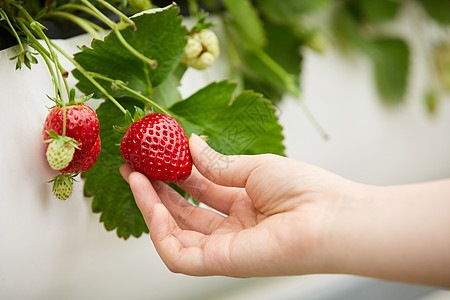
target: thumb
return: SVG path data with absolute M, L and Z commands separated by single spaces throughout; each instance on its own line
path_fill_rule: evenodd
M 198 171 L 205 177 L 215 183 L 224 186 L 245 187 L 247 179 L 254 169 L 262 165 L 269 159 L 269 155 L 224 155 L 215 151 L 201 138 L 197 134 L 192 134 L 189 140 L 189 146 L 194 164 Z

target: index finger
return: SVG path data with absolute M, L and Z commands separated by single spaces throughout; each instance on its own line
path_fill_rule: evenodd
M 204 177 L 194 166 L 190 177 L 184 181 L 176 183 L 196 200 L 218 211 L 228 215 L 233 202 L 246 194 L 244 189 L 240 188 L 221 186 Z

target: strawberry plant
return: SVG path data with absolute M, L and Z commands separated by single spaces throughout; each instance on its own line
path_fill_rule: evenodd
M 118 236 L 125 239 L 148 231 L 127 184 L 119 174 L 119 167 L 125 163 L 153 178 L 168 182 L 183 179 L 189 175 L 191 166 L 186 139 L 193 133 L 206 136 L 210 145 L 216 150 L 226 154 L 284 153 L 282 128 L 279 124 L 274 104 L 287 94 L 297 98 L 306 115 L 325 138 L 326 134 L 301 100 L 300 85 L 302 54 L 299 50 L 308 47 L 319 52 L 324 51 L 324 36 L 315 28 L 309 25 L 302 17 L 330 6 L 333 1 L 327 0 L 308 1 L 244 0 L 203 1 L 188 0 L 181 8 L 196 23 L 188 28 L 179 7 L 170 1 L 58 0 L 36 1 L 0 0 L 0 24 L 17 42 L 16 69 L 32 68 L 39 60 L 47 67 L 55 88 L 54 95 L 49 96 L 57 105 L 50 111 L 43 130 L 49 162 L 60 174 L 53 179 L 53 192 L 58 199 L 68 199 L 75 184 L 84 184 L 84 194 L 92 199 L 92 211 L 100 214 L 100 220 L 107 230 L 116 230 Z M 375 79 L 381 95 L 390 102 L 401 102 L 406 89 L 409 63 L 409 48 L 403 40 L 395 37 L 375 34 L 368 37 L 360 32 L 367 23 L 378 24 L 394 18 L 400 4 L 395 1 L 346 0 L 333 3 L 333 22 L 336 35 L 362 49 L 374 63 Z M 79 53 L 69 54 L 47 37 L 46 22 L 57 19 L 68 20 L 94 37 L 90 45 L 80 45 Z M 177 87 L 189 68 L 204 70 L 211 66 L 221 55 L 229 63 L 229 79 L 210 83 L 187 97 L 182 97 Z M 437 7 L 438 1 L 418 1 L 429 15 L 444 23 L 450 21 Z M 213 13 L 224 32 L 220 40 L 213 25 L 203 9 Z M 227 168 L 227 163 L 205 154 L 217 168 Z M 65 58 L 73 65 L 73 70 L 65 70 L 59 62 L 60 56 Z M 436 107 L 436 96 L 426 98 L 430 110 Z M 447 82 L 447 70 L 445 66 L 438 71 L 442 81 Z M 67 76 L 76 77 L 76 90 L 68 84 Z M 86 105 L 95 101 L 100 102 L 95 113 Z M 437 51 L 436 61 L 447 62 L 445 55 Z M 73 183 L 78 172 L 83 179 L 81 183 Z M 134 140 L 139 146 L 129 146 Z M 148 116 L 139 116 L 143 111 Z
M 31 15 L 30 8 L 20 1 L 4 1 L 0 7 L 3 19 L 19 44 L 20 54 L 15 57 L 18 69 L 24 66 L 31 68 L 37 55 L 42 58 L 52 76 L 56 94 L 50 98 L 57 104 L 49 113 L 44 124 L 43 137 L 50 150 L 57 144 L 58 149 L 48 157 L 67 156 L 65 162 L 56 166 L 60 174 L 53 179 L 53 192 L 57 198 L 66 200 L 72 192 L 75 175 L 82 171 L 85 195 L 92 198 L 92 210 L 100 215 L 100 220 L 107 230 L 116 230 L 119 237 L 140 236 L 147 229 L 129 188 L 117 169 L 125 162 L 151 177 L 166 181 L 176 181 L 188 177 L 192 167 L 186 138 L 193 132 L 208 136 L 209 142 L 215 149 L 228 154 L 251 154 L 269 152 L 284 155 L 283 137 L 274 106 L 260 93 L 238 90 L 236 83 L 226 80 L 209 84 L 186 99 L 182 99 L 177 89 L 187 67 L 192 66 L 202 70 L 212 64 L 219 54 L 218 41 L 203 13 L 196 26 L 189 29 L 183 25 L 179 7 L 172 5 L 143 12 L 129 17 L 106 1 L 97 1 L 95 5 L 86 0 L 67 2 L 58 6 L 56 0 L 47 10 Z M 48 16 L 68 16 L 74 11 L 89 12 L 111 29 L 100 38 L 103 29 L 88 20 L 70 17 L 75 22 L 96 37 L 90 46 L 84 46 L 73 56 L 66 53 L 45 35 L 45 28 L 39 20 Z M 135 133 L 135 127 L 145 128 L 150 139 L 148 158 L 141 148 L 140 165 L 148 159 L 149 164 L 141 168 L 131 156 L 130 141 L 139 137 L 139 133 Z M 58 58 L 62 55 L 74 65 L 72 73 L 78 81 L 76 88 L 86 95 L 75 97 L 76 91 L 69 86 L 66 78 L 72 75 L 62 68 Z M 147 112 L 147 116 L 129 126 L 124 135 L 116 129 L 128 127 L 132 111 Z M 197 56 L 201 58 L 196 62 L 186 45 L 191 38 L 202 47 Z M 102 101 L 95 114 L 84 102 L 88 101 Z M 105 9 L 118 15 L 120 21 L 114 22 L 104 14 Z M 134 7 L 142 5 L 135 1 Z

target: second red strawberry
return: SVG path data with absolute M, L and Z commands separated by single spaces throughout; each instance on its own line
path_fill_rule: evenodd
M 147 177 L 167 182 L 174 182 L 186 179 L 191 174 L 192 165 L 187 136 L 180 124 L 173 118 L 167 115 L 158 113 L 152 113 L 129 126 L 125 133 L 120 146 L 120 151 L 123 158 L 128 165 L 134 170 L 145 174 Z

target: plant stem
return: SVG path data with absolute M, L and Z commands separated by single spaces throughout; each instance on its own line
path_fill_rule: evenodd
M 94 77 L 110 82 L 127 91 L 131 93 L 140 99 L 145 103 L 150 105 L 159 110 L 163 113 L 165 114 L 173 117 L 171 113 L 163 107 L 158 104 L 152 100 L 136 91 L 128 87 L 126 84 L 119 80 L 115 80 L 103 75 L 96 73 L 91 72 L 90 74 Z
M 329 136 L 327 133 L 314 116 L 309 109 L 305 103 L 301 98 L 299 89 L 295 81 L 290 74 L 285 71 L 281 66 L 262 50 L 258 50 L 256 53 L 257 57 L 280 78 L 285 86 L 286 90 L 290 93 L 297 99 L 300 104 L 300 106 L 308 119 L 325 140 L 329 140 Z
M 118 16 L 123 20 L 132 26 L 134 29 L 135 30 L 137 29 L 135 23 L 129 17 L 124 14 L 119 10 L 115 7 L 109 3 L 103 0 L 96 0 L 108 9 L 114 13 Z
M 92 13 L 91 14 L 95 15 L 97 18 L 103 22 L 113 30 L 116 25 L 116 23 L 115 23 L 107 17 L 99 10 L 87 0 L 82 0 L 80 1 L 90 9 Z
M 127 112 L 126 111 L 121 104 L 102 87 L 91 75 L 88 71 L 87 71 L 75 60 L 63 50 L 58 46 L 52 42 L 52 46 L 59 52 L 69 60 L 83 75 L 84 76 L 102 93 L 125 114 Z
M 91 24 L 86 20 L 77 16 L 73 15 L 73 14 L 61 11 L 53 11 L 55 12 L 50 12 L 46 14 L 46 17 L 58 17 L 66 19 L 71 21 L 75 23 L 92 36 L 97 39 L 101 38 L 97 31 L 94 28 L 92 24 Z
M 35 37 L 29 30 L 23 22 L 19 23 L 23 31 L 32 42 L 31 46 L 40 54 L 45 61 L 53 78 L 57 78 L 52 68 L 49 60 L 47 59 L 50 58 L 51 60 L 51 55 L 39 42 Z M 57 60 L 57 68 L 59 69 L 60 73 L 65 72 L 65 70 Z M 65 85 L 66 91 L 69 91 L 67 80 L 63 79 Z M 55 83 L 55 93 L 58 93 L 57 86 Z
M 298 98 L 300 97 L 300 93 L 299 89 L 297 85 L 290 74 L 285 71 L 283 67 L 282 67 L 263 51 L 261 50 L 257 50 L 255 54 L 260 60 L 262 62 L 280 78 L 285 86 L 287 91 L 293 95 Z
M 38 52 L 44 61 L 52 78 L 56 78 L 56 75 L 49 59 L 50 55 L 47 50 L 43 47 L 29 30 L 23 22 L 19 21 L 19 25 L 30 40 L 32 41 L 31 46 L 34 49 Z M 57 82 L 54 82 L 55 92 L 55 96 L 58 92 L 58 88 L 56 84 L 55 83 Z
M 122 45 L 135 56 L 139 59 L 145 62 L 150 65 L 152 69 L 156 69 L 157 65 L 157 61 L 149 58 L 144 55 L 138 51 L 126 41 L 120 31 L 120 26 L 112 21 L 93 5 L 89 1 L 85 0 L 81 0 L 96 16 L 98 18 L 111 28 L 114 32 Z M 114 12 L 122 14 L 121 12 L 114 8 L 110 8 L 106 2 L 101 0 L 97 0 L 101 3 L 106 7 L 113 10 Z M 126 19 L 124 20 L 129 20 L 128 22 L 136 29 L 134 22 L 130 19 L 124 15 Z
M 329 135 L 317 120 L 314 115 L 313 115 L 304 101 L 298 98 L 297 97 L 298 103 L 299 101 L 300 106 L 308 119 L 312 124 L 313 126 L 319 133 L 323 138 L 324 140 L 328 140 L 329 139 Z
M 70 4 L 65 4 L 60 6 L 55 9 L 56 11 L 75 10 L 83 11 L 84 12 L 91 15 L 92 16 L 98 18 L 98 14 L 93 11 L 89 8 L 83 5 L 77 4 L 72 4 L 68 3 Z
M 117 27 L 113 29 L 113 30 L 119 40 L 124 47 L 129 51 L 136 57 L 150 65 L 152 69 L 156 69 L 157 65 L 157 61 L 149 58 L 144 55 L 138 51 L 128 43 L 120 32 L 120 31 Z
M 4 10 L 0 8 L 0 15 L 5 19 L 18 42 L 20 48 L 23 53 L 24 49 L 24 48 L 20 38 L 17 33 L 14 27 L 11 23 L 7 15 L 4 11 Z
M 197 0 L 188 0 L 188 9 L 190 17 L 196 17 L 198 13 L 198 5 Z

